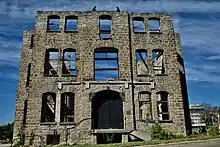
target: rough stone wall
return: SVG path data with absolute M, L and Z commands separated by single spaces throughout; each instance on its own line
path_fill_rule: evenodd
M 23 41 L 20 70 L 20 75 L 16 103 L 15 125 L 14 138 L 16 135 L 20 126 L 21 128 L 24 109 L 24 100 L 28 99 L 27 123 L 25 129 L 26 133 L 25 144 L 28 144 L 31 134 L 39 135 L 34 137 L 34 144 L 41 144 L 40 136 L 42 136 L 44 145 L 46 142 L 46 135 L 54 133 L 54 130 L 61 135 L 60 142 L 66 142 L 65 127 L 72 127 L 85 118 L 91 118 L 91 96 L 96 92 L 108 89 L 116 91 L 120 93 L 124 96 L 123 102 L 124 124 L 124 129 L 130 131 L 134 129 L 134 120 L 133 111 L 135 111 L 136 123 L 139 121 L 138 102 L 138 93 L 142 91 L 147 91 L 151 92 L 153 118 L 154 122 L 158 122 L 156 96 L 156 92 L 161 91 L 167 91 L 169 94 L 169 101 L 170 121 L 159 122 L 164 127 L 175 133 L 186 134 L 183 99 L 181 89 L 181 85 L 179 73 L 179 65 L 177 57 L 177 50 L 182 47 L 175 42 L 180 42 L 175 35 L 171 16 L 166 14 L 146 14 L 130 13 L 124 11 L 118 12 L 96 11 L 98 12 L 76 12 L 70 11 L 60 12 L 46 11 L 48 12 L 38 11 L 36 18 L 35 29 L 30 32 L 25 32 Z M 94 82 L 94 48 L 111 47 L 118 49 L 119 63 L 119 77 L 118 81 L 100 82 Z M 50 48 L 57 48 L 62 58 L 64 48 L 72 48 L 76 50 L 76 65 L 77 75 L 70 77 L 62 77 L 62 61 L 59 59 L 58 70 L 58 76 L 54 77 L 48 77 L 44 76 L 45 51 Z M 59 122 L 60 95 L 65 92 L 71 92 L 75 93 L 75 107 L 74 122 L 69 124 L 63 124 Z M 56 105 L 57 109 L 55 123 L 40 123 L 42 102 L 42 94 L 46 92 L 52 92 L 56 93 L 57 102 Z M 149 74 L 141 77 L 136 75 L 135 49 L 147 49 L 148 55 Z M 153 70 L 153 63 L 151 59 L 152 50 L 156 48 L 164 49 L 165 63 L 165 75 L 154 75 Z M 99 15 L 110 15 L 112 18 L 112 39 L 104 40 L 99 38 Z M 61 26 L 60 32 L 47 32 L 47 20 L 49 15 L 56 15 L 60 16 Z M 78 16 L 78 30 L 74 32 L 64 32 L 65 16 Z M 133 30 L 132 18 L 137 16 L 145 18 L 145 33 L 134 33 Z M 150 33 L 147 21 L 148 17 L 155 17 L 160 18 L 160 33 Z M 27 68 L 29 63 L 31 63 L 31 77 L 30 85 L 27 89 L 25 85 L 27 77 Z M 33 48 L 30 50 L 30 41 L 32 33 L 34 35 Z M 135 108 L 133 110 L 132 93 L 134 94 L 134 104 Z M 91 121 L 86 121 L 86 126 L 91 126 Z M 86 129 L 79 124 L 78 130 Z M 132 87 L 132 72 L 133 74 L 134 90 Z M 87 142 L 90 137 L 92 143 L 92 135 L 88 135 Z M 130 59 L 130 51 L 131 53 L 132 61 Z M 62 87 L 59 89 L 59 84 Z

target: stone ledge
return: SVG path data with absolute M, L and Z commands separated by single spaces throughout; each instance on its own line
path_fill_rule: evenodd
M 105 133 L 122 133 L 126 134 L 132 132 L 124 129 L 95 129 L 91 132 L 94 134 Z

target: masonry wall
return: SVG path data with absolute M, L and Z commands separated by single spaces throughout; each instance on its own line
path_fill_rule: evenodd
M 186 134 L 186 120 L 184 113 L 183 97 L 179 73 L 179 64 L 176 50 L 180 49 L 179 41 L 174 32 L 171 16 L 166 14 L 142 14 L 123 12 L 108 12 L 104 11 L 90 12 L 46 12 L 38 11 L 36 17 L 36 22 L 34 30 L 30 32 L 25 32 L 24 35 L 20 65 L 20 72 L 16 104 L 15 125 L 14 138 L 22 124 L 24 108 L 24 100 L 28 100 L 27 122 L 25 128 L 26 133 L 25 144 L 30 143 L 31 137 L 35 134 L 33 138 L 34 144 L 46 144 L 46 135 L 55 133 L 61 134 L 61 138 L 60 142 L 66 142 L 66 128 L 74 126 L 77 123 L 87 118 L 91 118 L 91 103 L 92 95 L 99 91 L 108 89 L 116 91 L 122 94 L 123 99 L 124 129 L 128 131 L 135 129 L 135 123 L 138 127 L 139 122 L 138 101 L 138 93 L 142 91 L 148 91 L 152 93 L 152 101 L 153 123 L 158 122 L 166 129 L 175 133 Z M 112 47 L 118 49 L 119 63 L 119 77 L 118 81 L 102 82 L 94 82 L 94 49 L 102 47 Z M 44 76 L 45 51 L 49 48 L 54 48 L 58 49 L 61 57 L 65 48 L 72 48 L 76 50 L 76 65 L 77 75 L 72 77 L 62 77 L 62 61 L 60 60 L 58 65 L 58 76 L 54 77 L 48 77 Z M 74 122 L 69 124 L 63 124 L 59 122 L 60 95 L 64 92 L 71 92 L 75 93 L 75 107 Z M 57 106 L 56 118 L 54 123 L 40 123 L 42 102 L 42 94 L 46 92 L 52 92 L 56 93 L 57 99 L 56 108 Z M 171 117 L 169 121 L 158 121 L 157 113 L 156 94 L 159 91 L 167 91 L 169 94 L 169 109 Z M 150 68 L 148 75 L 143 77 L 137 76 L 135 57 L 135 49 L 147 49 L 148 53 L 148 64 Z M 165 60 L 165 69 L 166 71 L 164 75 L 154 75 L 153 70 L 153 64 L 151 58 L 152 49 L 159 48 L 164 50 Z M 99 34 L 99 15 L 110 15 L 112 18 L 112 39 L 106 40 L 100 39 Z M 47 32 L 47 18 L 51 15 L 56 15 L 60 16 L 61 24 L 61 32 Z M 73 15 L 78 17 L 78 31 L 69 33 L 64 31 L 65 16 Z M 137 34 L 133 32 L 132 18 L 137 16 L 145 18 L 145 25 L 146 33 Z M 151 16 L 160 18 L 160 28 L 161 32 L 153 34 L 148 31 L 149 27 L 146 20 Z M 76 129 L 71 131 L 76 132 L 82 136 L 71 134 L 73 138 L 81 137 L 87 132 L 84 130 L 91 130 L 91 121 L 86 120 Z M 27 68 L 30 62 L 31 66 L 30 86 L 26 88 Z M 91 134 L 84 138 L 84 142 L 95 143 L 94 136 Z M 31 38 L 32 33 L 34 35 L 33 42 L 33 46 L 30 50 Z M 133 108 L 133 99 L 132 95 L 134 95 L 134 104 L 135 108 Z M 134 90 L 132 87 L 132 80 L 134 83 Z M 189 98 L 185 98 L 186 103 Z M 59 88 L 60 84 L 62 88 Z

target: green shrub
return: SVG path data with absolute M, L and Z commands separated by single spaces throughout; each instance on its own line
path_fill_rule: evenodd
M 156 124 L 152 126 L 151 131 L 151 135 L 152 139 L 166 140 L 177 139 L 181 139 L 185 137 L 182 135 L 175 135 L 171 132 L 169 132 L 169 133 L 164 130 L 160 125 Z
M 219 128 L 217 125 L 215 125 L 211 126 L 208 130 L 208 134 L 212 136 L 216 136 L 220 135 Z

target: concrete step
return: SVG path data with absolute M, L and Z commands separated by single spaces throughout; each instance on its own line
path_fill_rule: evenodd
M 147 133 L 142 131 L 135 130 L 137 131 L 132 131 L 130 134 L 131 140 L 133 137 L 132 136 L 136 137 L 145 141 L 150 141 L 151 140 L 151 136 Z

